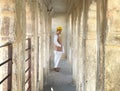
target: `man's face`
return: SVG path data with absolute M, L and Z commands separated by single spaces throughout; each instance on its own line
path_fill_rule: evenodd
M 61 30 L 57 30 L 57 34 L 61 34 Z

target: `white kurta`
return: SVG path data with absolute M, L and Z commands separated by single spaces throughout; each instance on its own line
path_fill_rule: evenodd
M 61 44 L 58 43 L 57 38 L 58 40 L 58 35 L 54 35 L 54 45 L 61 47 L 62 46 L 63 50 L 62 51 L 58 51 L 54 50 L 54 68 L 57 68 L 61 57 L 63 52 L 64 52 L 64 48 Z

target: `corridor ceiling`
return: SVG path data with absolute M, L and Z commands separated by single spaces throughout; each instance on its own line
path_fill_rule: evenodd
M 55 13 L 66 13 L 68 9 L 70 6 L 70 2 L 74 0 L 41 0 L 45 3 L 46 7 L 50 10 L 48 11 L 51 11 Z
M 55 13 L 65 13 L 67 10 L 67 4 L 69 0 L 52 0 L 52 6 Z
M 73 5 L 75 5 L 81 3 L 81 0 L 42 0 L 45 4 L 48 9 L 49 12 L 56 13 L 65 13 L 69 12 Z

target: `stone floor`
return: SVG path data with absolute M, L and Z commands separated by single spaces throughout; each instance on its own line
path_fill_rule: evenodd
M 49 75 L 48 78 L 48 84 L 46 85 L 44 85 L 44 91 L 76 91 L 76 87 L 75 86 L 72 82 L 72 76 L 71 65 L 66 61 L 60 61 L 60 65 L 59 66 L 61 67 L 60 72 L 55 72 L 52 70 Z

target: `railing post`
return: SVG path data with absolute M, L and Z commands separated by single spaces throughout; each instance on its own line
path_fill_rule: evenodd
M 11 90 L 12 88 L 12 44 L 11 43 L 7 43 L 1 46 L 0 47 L 1 48 L 2 48 L 6 47 L 7 49 L 7 51 L 8 59 L 4 61 L 1 63 L 0 62 L 0 67 L 3 66 L 4 66 L 4 70 L 2 71 L 6 71 L 6 69 L 8 73 L 6 75 L 1 81 L 0 79 L 0 85 L 3 85 L 3 88 L 0 89 L 7 91 L 13 91 Z M 6 51 L 3 49 L 5 51 L 5 55 L 6 55 Z M 5 66 L 3 65 L 7 65 L 7 67 Z M 4 56 L 3 54 L 2 56 Z M 6 86 L 7 86 L 7 87 L 6 88 Z
M 8 62 L 8 74 L 10 74 L 10 76 L 8 78 L 8 91 L 11 91 L 12 85 L 12 44 L 8 45 L 8 58 L 11 58 L 11 61 Z
M 30 48 L 29 53 L 29 58 L 30 56 L 29 63 L 29 68 L 30 66 L 29 73 L 29 78 L 30 76 L 29 85 L 29 89 L 30 87 L 29 91 L 31 91 L 31 41 L 32 40 L 28 39 L 28 48 Z
M 25 69 L 25 75 L 28 72 L 28 75 L 26 76 L 27 79 L 26 79 L 26 81 L 25 81 L 25 89 L 26 91 L 31 91 L 31 39 L 29 38 L 25 40 L 27 41 L 27 44 L 28 45 L 25 51 L 27 51 L 27 55 L 28 55 L 28 57 L 25 62 L 27 62 L 27 66 L 29 67 Z M 27 85 L 26 84 L 27 84 Z M 27 86 L 27 87 L 26 87 Z

